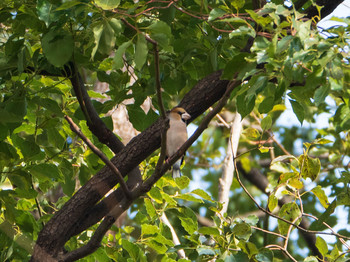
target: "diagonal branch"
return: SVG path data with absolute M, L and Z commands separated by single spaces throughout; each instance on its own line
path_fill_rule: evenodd
M 84 85 L 84 82 L 80 73 L 79 73 L 75 63 L 72 63 L 73 73 L 71 77 L 70 75 L 70 80 L 76 96 L 77 96 L 78 101 L 87 121 L 87 124 L 92 133 L 99 139 L 99 141 L 105 144 L 116 154 L 125 147 L 123 144 L 113 132 L 109 130 L 96 111 L 88 94 Z
M 110 206 L 108 203 L 120 203 L 121 199 L 120 195 L 113 194 L 113 198 L 108 197 L 96 205 L 104 196 L 108 191 L 116 185 L 117 181 L 115 176 L 108 167 L 104 167 L 95 175 L 69 199 L 61 209 L 54 214 L 54 215 L 41 231 L 39 235 L 36 243 L 31 261 L 40 261 L 41 254 L 48 253 L 57 256 L 62 250 L 65 243 L 69 240 L 71 236 L 78 234 L 90 226 L 96 223 L 104 216 L 108 214 L 114 205 Z M 111 161 L 119 170 L 124 176 L 136 167 L 160 146 L 161 132 L 165 122 L 159 119 L 154 124 L 132 139 Z M 217 71 L 198 82 L 184 97 L 179 106 L 183 107 L 192 116 L 191 120 L 195 119 L 221 98 L 225 92 L 229 81 L 220 79 L 221 71 Z M 104 202 L 107 198 L 109 202 Z
M 72 131 L 76 133 L 89 147 L 112 171 L 116 176 L 119 184 L 120 184 L 124 194 L 125 194 L 127 198 L 131 199 L 132 198 L 131 193 L 128 188 L 125 182 L 121 173 L 120 172 L 108 158 L 104 155 L 102 151 L 101 151 L 84 135 L 80 129 L 73 121 L 69 116 L 65 116 L 65 118 L 70 125 Z
M 237 85 L 235 80 L 228 85 L 225 93 L 212 111 L 211 111 L 205 116 L 195 132 L 168 161 L 164 163 L 160 169 L 156 169 L 154 173 L 140 186 L 135 189 L 132 194 L 134 199 L 138 198 L 149 191 L 152 187 L 166 172 L 184 153 L 198 138 L 208 126 L 210 122 L 222 109 L 226 105 L 232 91 Z M 73 261 L 83 257 L 95 251 L 99 246 L 104 234 L 106 233 L 120 215 L 129 208 L 133 201 L 133 200 L 123 197 L 118 205 L 114 207 L 112 211 L 108 214 L 99 226 L 92 237 L 87 244 L 80 248 L 66 254 L 60 259 L 63 261 Z

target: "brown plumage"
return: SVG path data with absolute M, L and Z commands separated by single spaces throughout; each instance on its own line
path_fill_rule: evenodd
M 175 107 L 170 111 L 169 116 L 169 128 L 167 131 L 167 157 L 170 157 L 177 152 L 180 147 L 186 142 L 187 138 L 187 131 L 186 120 L 190 119 L 191 116 L 184 109 L 180 107 Z M 181 176 L 180 167 L 183 160 L 183 156 L 173 166 L 173 178 L 179 177 Z

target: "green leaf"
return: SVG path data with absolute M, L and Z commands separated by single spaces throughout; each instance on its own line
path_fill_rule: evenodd
M 135 68 L 140 70 L 145 63 L 147 58 L 148 50 L 147 46 L 147 42 L 144 35 L 140 33 L 140 34 L 137 35 L 137 40 L 135 54 Z
M 55 11 L 59 11 L 66 10 L 77 5 L 82 4 L 82 2 L 80 1 L 71 0 L 66 2 L 65 2 L 57 8 L 56 7 Z
M 157 234 L 156 236 L 151 239 L 159 243 L 163 244 L 167 246 L 173 247 L 174 245 L 173 241 L 172 241 L 168 239 L 162 235 L 161 234 Z
M 27 100 L 24 92 L 19 94 L 16 94 L 12 96 L 6 100 L 5 107 L 3 108 L 2 109 L 0 105 L 0 123 L 9 123 L 22 122 L 22 121 L 24 117 L 27 113 Z
M 304 185 L 302 181 L 297 177 L 295 177 L 288 180 L 288 185 L 297 189 L 300 189 L 304 187 Z
M 47 33 L 43 35 L 42 40 L 42 46 L 43 52 L 49 62 L 53 65 L 57 67 L 61 67 L 67 63 L 71 58 L 73 53 L 74 43 L 72 35 L 67 31 L 60 28 L 53 27 Z
M 130 120 L 133 125 L 133 127 L 139 131 L 142 131 L 152 124 L 158 117 L 158 115 L 154 113 L 152 109 L 148 111 L 147 115 L 140 106 L 133 104 L 129 104 L 131 105 L 127 105 L 128 114 Z
M 203 190 L 201 189 L 196 189 L 194 190 L 190 193 L 195 194 L 203 198 L 203 199 L 208 201 L 213 202 L 213 200 L 209 194 Z
M 329 205 L 328 197 L 326 195 L 324 191 L 320 185 L 319 185 L 315 187 L 311 190 L 314 193 L 321 203 L 323 207 L 327 209 Z
M 96 24 L 93 28 L 94 37 L 94 41 L 95 45 L 91 53 L 91 58 L 94 59 L 96 54 L 98 53 L 104 56 L 106 56 L 110 55 L 111 51 L 115 44 L 115 32 L 108 20 L 104 20 L 103 22 L 100 22 Z
M 293 111 L 297 117 L 301 125 L 302 125 L 302 124 L 304 120 L 304 109 L 297 101 L 291 100 L 290 100 L 292 107 Z
M 249 215 L 248 217 L 244 218 L 245 223 L 246 223 L 252 226 L 256 226 L 259 221 L 259 218 L 255 215 Z
M 152 39 L 156 41 L 159 45 L 161 47 L 166 51 L 169 52 L 173 52 L 173 46 L 169 44 L 173 37 L 170 26 L 166 23 L 162 21 L 154 21 L 148 28 L 150 31 L 150 35 Z
M 253 10 L 246 10 L 247 13 L 259 24 L 263 27 L 264 27 L 271 23 L 272 19 L 271 17 L 267 16 L 262 16 L 258 14 Z
M 32 101 L 38 105 L 41 106 L 57 115 L 57 116 L 61 117 L 63 116 L 62 109 L 61 109 L 56 101 L 52 99 L 48 98 L 42 98 L 37 96 L 33 98 Z
M 196 202 L 199 203 L 203 203 L 203 200 L 201 199 L 199 199 L 189 194 L 179 194 L 175 196 L 173 196 L 177 199 L 182 199 L 188 201 Z
M 149 190 L 148 194 L 152 199 L 158 203 L 163 203 L 163 199 L 162 195 L 160 191 L 157 187 L 152 187 L 150 191 Z
M 178 218 L 179 218 L 183 227 L 188 233 L 190 235 L 192 235 L 198 229 L 198 225 L 197 218 L 193 210 L 187 207 L 182 207 L 177 210 L 179 210 L 179 214 Z
M 139 258 L 140 248 L 136 245 L 123 238 L 120 240 L 122 241 L 122 245 L 123 249 L 124 249 L 128 252 L 130 256 L 133 260 L 134 261 L 139 261 Z
M 21 138 L 19 135 L 12 134 L 12 140 L 15 146 L 18 147 L 23 155 L 24 158 L 28 158 L 30 159 L 37 155 L 41 152 L 40 148 L 33 140 L 35 139 L 32 137 L 26 137 L 26 139 Z
M 271 128 L 272 124 L 272 119 L 270 115 L 267 115 L 266 117 L 262 119 L 261 124 L 261 128 L 264 130 L 269 130 Z
M 325 99 L 328 95 L 330 91 L 330 86 L 328 84 L 324 84 L 322 85 L 316 89 L 314 97 L 315 105 L 318 106 L 323 102 L 325 101 Z
M 200 247 L 198 248 L 197 249 L 198 254 L 201 258 L 201 256 L 208 257 L 212 257 L 216 255 L 215 251 L 209 248 L 205 247 Z
M 154 225 L 146 224 L 142 224 L 141 227 L 141 234 L 142 236 L 147 235 L 153 235 L 159 233 L 160 231 L 158 227 Z
M 131 44 L 133 42 L 129 41 L 126 41 L 128 42 L 125 42 L 121 45 L 120 45 L 115 53 L 113 61 L 114 62 L 113 67 L 113 69 L 117 69 L 115 70 L 122 68 L 124 66 L 123 57 L 124 54 L 126 50 Z
M 269 262 L 274 261 L 274 256 L 273 252 L 269 249 L 265 248 L 261 249 L 260 249 L 258 254 L 256 254 L 255 259 L 260 262 Z
M 190 180 L 187 176 L 182 176 L 180 177 L 175 179 L 175 181 L 177 185 L 179 188 L 180 189 L 184 189 L 188 187 Z
M 249 139 L 250 139 L 254 140 L 259 138 L 260 136 L 260 132 L 256 129 L 251 127 L 247 127 L 249 128 L 244 129 L 243 134 Z
M 317 218 L 319 219 L 315 221 L 311 224 L 310 229 L 310 230 L 314 230 L 317 231 L 322 230 L 323 227 L 326 227 L 322 224 L 330 217 L 330 215 L 334 213 L 335 209 L 337 206 L 337 199 L 334 199 L 330 205 L 328 207 L 325 212 L 324 212 Z
M 94 0 L 97 6 L 101 7 L 102 9 L 109 10 L 114 9 L 118 7 L 120 3 L 120 0 Z
M 264 114 L 269 112 L 273 109 L 274 103 L 274 99 L 275 101 L 274 97 L 268 97 L 264 99 L 260 104 L 258 109 L 261 114 Z
M 319 261 L 316 257 L 312 256 L 309 256 L 305 258 L 303 262 L 319 262 Z
M 215 20 L 217 18 L 222 16 L 226 14 L 227 13 L 223 10 L 219 8 L 215 8 L 210 11 L 208 20 L 209 22 Z
M 243 36 L 247 36 L 255 38 L 256 36 L 256 32 L 253 28 L 246 26 L 240 26 L 238 29 L 234 30 L 229 34 L 229 38 L 236 38 L 234 37 L 241 38 Z
M 328 246 L 325 240 L 319 236 L 317 236 L 316 240 L 316 244 L 315 244 L 318 249 L 323 256 L 325 257 L 327 255 L 328 251 Z
M 156 218 L 157 217 L 157 213 L 155 208 L 152 203 L 148 198 L 144 198 L 145 206 L 147 213 L 150 217 L 152 220 Z
M 29 199 L 33 199 L 37 197 L 38 193 L 38 192 L 33 189 L 28 189 L 24 190 L 24 189 L 17 188 L 16 187 L 15 192 L 16 197 Z
M 312 158 L 307 155 L 301 155 L 298 160 L 299 161 L 299 165 L 301 170 L 301 174 L 304 179 L 309 178 L 313 181 L 317 178 L 320 171 L 321 164 L 319 159 L 317 158 Z
M 286 50 L 290 48 L 290 44 L 293 39 L 293 36 L 289 35 L 285 37 L 284 37 L 280 40 L 278 41 L 277 46 L 276 55 L 279 55 Z
M 168 249 L 166 246 L 161 243 L 158 242 L 153 240 L 149 240 L 151 241 L 147 241 L 147 244 L 150 248 L 154 249 L 157 253 L 161 254 L 165 254 Z
M 171 39 L 172 35 L 170 26 L 166 23 L 162 21 L 156 21 L 152 23 L 148 28 L 151 32 L 151 34 L 164 34 Z
M 294 222 L 294 224 L 299 225 L 300 221 L 301 223 L 301 212 L 298 206 L 295 202 L 290 202 L 292 203 L 287 203 L 282 206 L 279 212 L 279 216 L 291 222 Z M 278 220 L 278 226 L 279 230 L 282 235 L 286 235 L 291 225 L 284 222 L 280 220 Z M 295 221 L 293 220 L 299 217 L 300 217 L 297 221 Z
M 221 78 L 231 80 L 235 74 L 236 73 L 240 73 L 242 69 L 242 65 L 246 64 L 247 63 L 246 58 L 248 54 L 243 52 L 241 52 L 233 57 L 226 65 L 224 71 Z
M 346 192 L 341 192 L 341 193 L 337 195 L 337 205 L 343 205 L 350 206 L 350 193 Z
M 172 197 L 167 194 L 168 193 L 161 192 L 163 198 L 169 207 L 174 206 L 178 205 L 177 204 L 177 201 L 172 198 Z
M 220 230 L 219 232 L 218 228 L 214 227 L 202 227 L 198 229 L 198 233 L 205 235 L 214 236 L 219 236 L 220 234 Z
M 245 0 L 232 0 L 231 3 L 236 10 L 238 10 L 244 7 L 245 3 Z
M 41 181 L 48 181 L 51 179 L 58 181 L 56 180 L 61 180 L 61 175 L 59 170 L 57 166 L 52 164 L 43 163 L 37 165 L 29 166 L 28 170 L 30 173 Z
M 238 245 L 250 258 L 255 255 L 259 253 L 259 252 L 255 244 L 251 242 L 241 241 L 240 241 Z
M 330 143 L 333 143 L 333 141 L 323 138 L 321 138 L 316 140 L 315 140 L 313 144 L 318 144 L 322 145 Z
M 235 234 L 235 237 L 240 240 L 247 241 L 248 241 L 252 233 L 250 225 L 249 225 L 245 223 L 239 223 L 241 224 L 236 224 L 232 230 L 232 233 Z
M 270 194 L 268 200 L 268 207 L 271 212 L 273 212 L 275 208 L 276 208 L 278 204 L 278 200 L 276 196 L 274 194 Z
M 255 105 L 255 101 L 256 97 L 255 95 L 248 95 L 245 93 L 244 93 L 236 97 L 237 110 L 239 114 L 240 113 L 242 117 L 243 118 L 252 112 L 253 109 Z

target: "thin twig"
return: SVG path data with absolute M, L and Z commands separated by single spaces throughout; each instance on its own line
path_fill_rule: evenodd
M 121 18 L 121 20 L 124 24 L 133 29 L 138 33 L 141 33 L 140 30 L 128 22 L 125 18 Z M 151 38 L 146 34 L 144 34 L 146 41 L 147 41 L 152 44 L 155 45 L 157 45 L 157 42 Z
M 275 142 L 282 151 L 287 155 L 291 155 L 279 141 L 278 142 L 274 135 L 272 131 L 270 130 L 265 131 L 269 134 L 270 138 L 271 139 Z M 254 112 L 252 114 L 253 117 L 259 124 L 261 127 L 261 122 L 259 118 L 258 118 Z M 263 131 L 262 129 L 259 131 Z
M 265 248 L 272 249 L 276 249 L 280 250 L 284 253 L 294 262 L 298 262 L 286 249 L 278 245 L 267 245 L 269 246 L 265 246 Z
M 232 127 L 225 121 L 226 120 L 222 118 L 220 114 L 217 114 L 216 116 L 221 122 L 225 127 L 230 129 Z M 209 110 L 211 111 L 214 109 L 211 107 L 209 107 Z
M 342 236 L 335 232 L 333 228 L 326 223 L 324 222 L 321 223 L 324 224 L 327 228 L 331 230 L 335 237 L 336 235 L 342 243 L 346 248 L 350 250 L 350 246 L 346 243 Z M 304 213 L 301 214 L 304 216 L 310 217 L 316 220 L 320 220 L 318 218 L 310 214 Z
M 118 181 L 122 188 L 125 195 L 130 199 L 132 198 L 131 192 L 129 190 L 124 180 L 122 175 L 115 165 L 105 156 L 101 150 L 100 150 L 85 136 L 80 129 L 73 121 L 68 115 L 64 116 L 64 117 L 70 125 L 71 130 L 77 134 L 89 147 L 111 170 L 116 176 Z
M 286 236 L 284 236 L 278 233 L 271 231 L 260 228 L 259 227 L 251 226 L 251 228 L 261 231 L 265 233 L 274 235 L 280 237 L 284 239 L 286 239 Z
M 260 206 L 241 181 L 239 173 L 237 168 L 236 161 L 235 159 L 235 164 L 236 176 L 237 180 L 242 188 L 249 197 L 255 204 L 258 208 L 259 209 L 270 216 L 280 220 L 297 228 L 307 233 L 313 234 L 332 235 L 342 238 L 350 240 L 350 237 L 343 236 L 343 235 L 326 232 L 309 230 L 302 227 L 293 223 L 290 221 L 276 215 L 267 210 Z

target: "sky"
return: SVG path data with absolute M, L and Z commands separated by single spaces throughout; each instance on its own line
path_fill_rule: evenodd
M 333 16 L 342 17 L 346 17 L 350 16 L 350 0 L 346 0 L 336 8 L 333 13 L 321 20 L 318 24 L 319 27 L 324 28 L 328 28 L 334 26 L 339 25 L 339 23 L 334 21 L 332 21 L 329 19 Z

